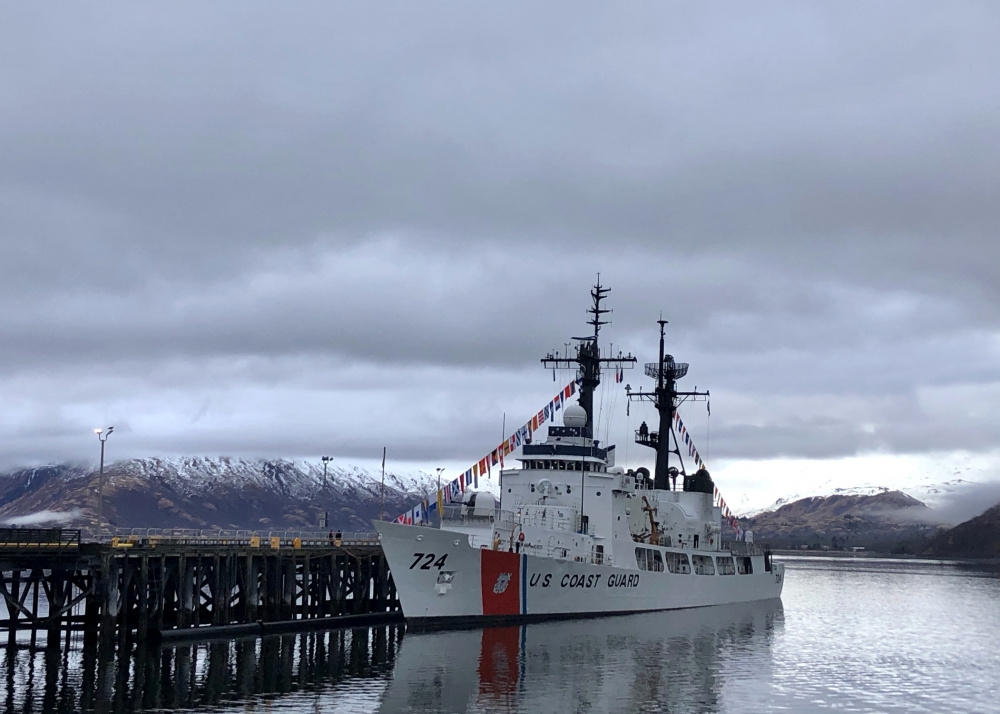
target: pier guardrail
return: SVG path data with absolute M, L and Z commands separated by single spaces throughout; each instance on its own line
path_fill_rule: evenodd
M 113 535 L 103 537 L 114 547 L 155 547 L 159 545 L 181 545 L 291 548 L 340 547 L 370 547 L 379 545 L 378 534 L 367 532 L 284 530 L 254 531 L 250 530 L 190 529 L 122 528 L 116 529 Z
M 0 528 L 0 547 L 11 548 L 22 548 L 56 550 L 64 550 L 74 548 L 79 548 L 81 541 L 81 531 L 77 529 L 47 528 L 18 528 Z

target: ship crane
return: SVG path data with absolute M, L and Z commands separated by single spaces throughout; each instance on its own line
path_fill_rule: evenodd
M 650 523 L 650 531 L 647 543 L 648 542 L 653 545 L 661 545 L 661 534 L 657 523 L 654 519 L 654 515 L 657 510 L 651 506 L 646 496 L 642 496 L 642 500 L 643 504 L 642 509 L 647 515 Z

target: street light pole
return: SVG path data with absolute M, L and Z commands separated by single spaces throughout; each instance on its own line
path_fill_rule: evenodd
M 94 431 L 100 441 L 101 447 L 98 496 L 97 527 L 98 537 L 103 533 L 103 502 L 104 480 L 104 465 L 105 443 L 110 435 L 113 431 L 115 427 L 111 426 L 106 431 L 100 428 L 95 429 Z
M 323 480 L 324 502 L 329 498 L 326 493 L 327 489 L 327 471 L 329 462 L 333 460 L 333 457 L 327 456 L 322 456 L 321 459 L 322 460 L 324 469 Z M 328 510 L 325 509 L 322 527 L 325 528 L 329 528 L 329 523 Z
M 438 487 L 438 500 L 437 502 L 439 506 L 438 510 L 439 518 L 439 529 L 441 529 L 443 517 L 443 497 L 441 493 L 441 474 L 445 469 L 442 467 L 436 469 L 437 473 Z

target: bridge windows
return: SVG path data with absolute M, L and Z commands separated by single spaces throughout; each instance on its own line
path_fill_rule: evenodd
M 544 470 L 565 470 L 600 473 L 608 471 L 605 466 L 601 464 L 584 461 L 544 460 L 525 460 L 523 463 L 523 469 Z

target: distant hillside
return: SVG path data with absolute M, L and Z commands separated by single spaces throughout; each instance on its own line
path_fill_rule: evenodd
M 357 468 L 330 468 L 325 489 L 322 469 L 318 464 L 280 460 L 255 460 L 216 458 L 148 459 L 121 461 L 105 467 L 104 519 L 114 527 L 134 528 L 315 529 L 320 513 L 329 511 L 331 528 L 371 531 L 370 521 L 379 515 L 380 475 Z M 90 526 L 96 523 L 98 473 L 91 469 L 66 465 L 55 465 L 0 474 L 0 524 L 13 522 L 25 526 L 59 521 L 68 526 Z M 385 511 L 392 518 L 411 507 L 430 488 L 429 476 L 386 474 Z
M 923 554 L 942 557 L 977 558 L 1000 558 L 1000 503 L 980 515 L 962 523 L 946 531 L 941 532 L 932 539 Z
M 823 497 L 804 498 L 781 506 L 777 509 L 740 520 L 743 527 L 754 531 L 756 538 L 769 542 L 772 546 L 798 548 L 803 545 L 836 549 L 858 546 L 873 550 L 904 550 L 912 548 L 911 543 L 928 538 L 936 531 L 934 514 L 924 503 L 900 491 L 882 491 L 869 495 L 855 495 L 839 494 Z

